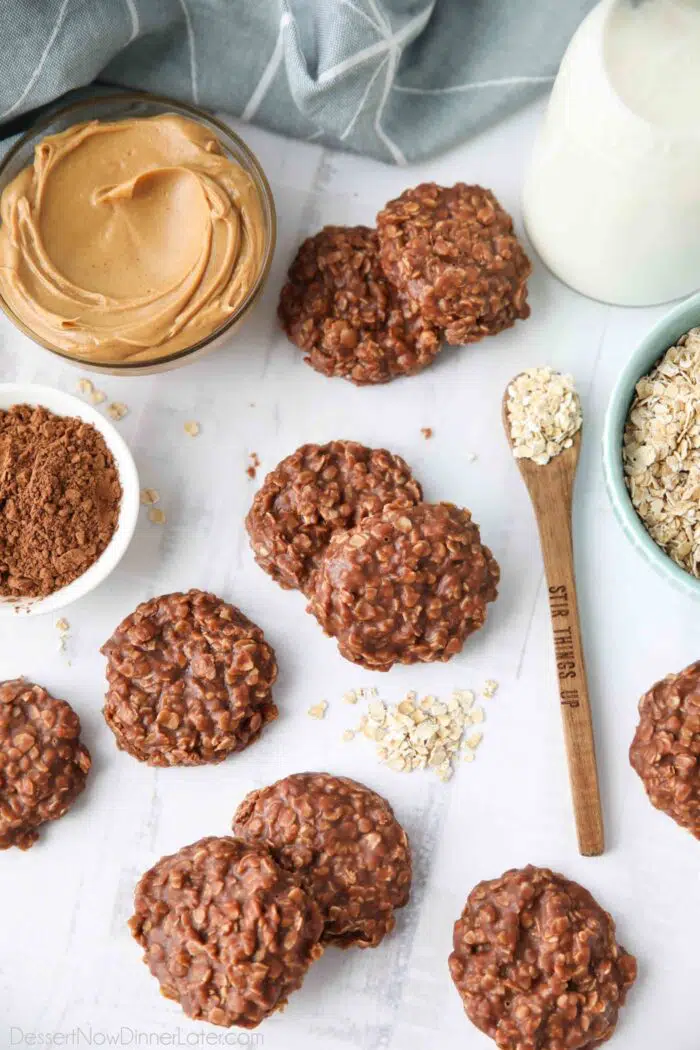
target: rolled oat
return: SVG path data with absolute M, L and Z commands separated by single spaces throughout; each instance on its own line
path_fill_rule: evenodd
M 311 706 L 308 710 L 308 715 L 313 718 L 321 721 L 325 716 L 329 704 L 325 701 L 322 701 L 317 704 Z
M 636 394 L 629 411 L 624 431 L 622 456 L 626 484 L 636 511 L 652 539 L 682 568 L 700 578 L 700 327 L 691 330 L 669 349 L 648 375 L 637 383 Z
M 374 700 L 370 702 L 356 729 L 345 731 L 352 734 L 348 740 L 359 734 L 374 742 L 378 759 L 396 772 L 411 772 L 427 769 L 434 772 L 443 783 L 451 778 L 461 750 L 465 761 L 474 761 L 474 752 L 481 742 L 483 736 L 481 732 L 465 735 L 476 722 L 484 722 L 483 710 L 475 718 L 474 691 L 455 689 L 448 701 L 442 701 L 431 695 L 419 700 L 416 691 L 409 691 L 402 700 L 394 704 Z
M 563 450 L 571 447 L 575 436 L 583 424 L 580 402 L 571 376 L 561 374 L 548 367 L 530 368 L 519 374 L 508 387 L 506 403 L 514 457 L 532 459 L 537 465 L 545 465 Z
M 119 402 L 113 402 L 108 407 L 107 412 L 111 419 L 115 421 L 119 421 L 127 415 L 129 410 L 126 404 Z

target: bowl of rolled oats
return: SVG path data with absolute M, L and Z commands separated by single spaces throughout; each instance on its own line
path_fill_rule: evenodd
M 655 569 L 684 591 L 700 597 L 700 293 L 672 308 L 653 328 L 631 356 L 620 374 L 610 400 L 604 427 L 603 452 L 606 486 L 617 518 L 629 540 Z

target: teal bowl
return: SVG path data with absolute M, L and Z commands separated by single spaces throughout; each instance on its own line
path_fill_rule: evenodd
M 652 567 L 681 590 L 700 598 L 700 580 L 678 566 L 649 535 L 634 508 L 625 484 L 622 459 L 623 430 L 638 380 L 648 373 L 657 361 L 681 336 L 692 328 L 700 326 L 700 292 L 675 307 L 656 324 L 630 357 L 618 378 L 610 399 L 606 415 L 603 438 L 603 463 L 606 486 L 615 515 L 628 539 Z

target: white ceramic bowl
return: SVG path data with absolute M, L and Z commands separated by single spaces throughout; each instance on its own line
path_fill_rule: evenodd
M 52 388 L 38 385 L 15 383 L 0 383 L 0 409 L 5 410 L 16 404 L 40 405 L 57 415 L 77 417 L 94 426 L 102 435 L 115 460 L 122 487 L 122 498 L 117 526 L 110 542 L 96 562 L 70 584 L 41 599 L 0 599 L 0 617 L 55 613 L 80 599 L 104 581 L 118 564 L 130 543 L 137 521 L 140 499 L 139 479 L 133 458 L 125 442 L 114 426 L 91 405 L 73 396 Z

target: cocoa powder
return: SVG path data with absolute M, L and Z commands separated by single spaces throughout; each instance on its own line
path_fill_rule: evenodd
M 18 597 L 45 597 L 79 577 L 96 561 L 110 541 L 117 525 L 122 492 L 118 472 L 112 455 L 99 431 L 79 418 L 57 416 L 42 407 L 15 405 L 5 411 L 0 411 L 0 595 Z

